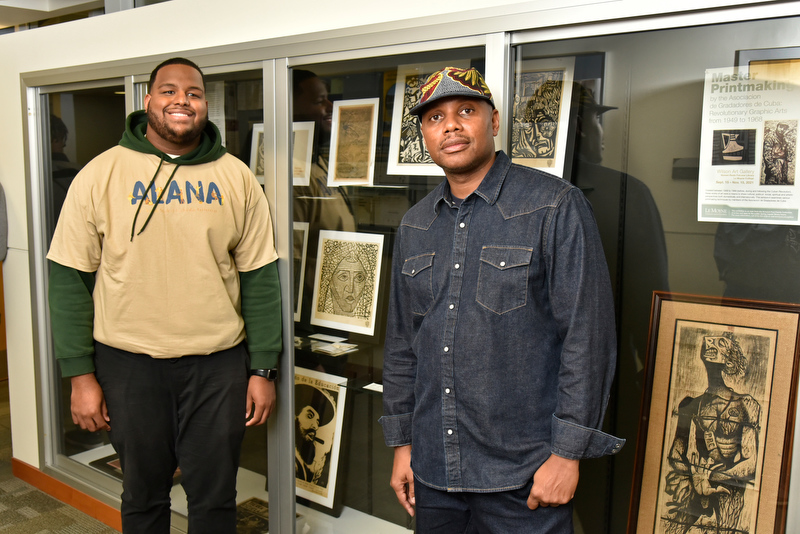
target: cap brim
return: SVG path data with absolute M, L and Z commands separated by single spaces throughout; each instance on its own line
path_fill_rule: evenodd
M 409 114 L 420 117 L 424 111 L 425 108 L 437 101 L 444 98 L 453 97 L 463 97 L 486 101 L 491 105 L 494 110 L 495 107 L 493 101 L 489 97 L 474 95 L 476 96 L 457 94 L 444 94 L 446 95 L 437 96 L 428 100 L 424 103 L 418 104 L 409 110 Z
M 592 108 L 595 109 L 598 114 L 602 114 L 608 111 L 618 109 L 618 107 L 612 106 L 597 105 Z

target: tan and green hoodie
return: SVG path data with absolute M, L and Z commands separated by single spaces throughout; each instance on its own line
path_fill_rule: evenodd
M 175 159 L 155 148 L 145 137 L 147 118 L 144 111 L 131 113 L 120 144 L 94 158 L 76 177 L 67 194 L 47 257 L 51 262 L 49 289 L 51 320 L 56 355 L 64 377 L 94 372 L 94 340 L 122 350 L 163 358 L 210 354 L 236 345 L 246 338 L 253 368 L 275 368 L 281 345 L 280 285 L 278 280 L 272 224 L 264 192 L 246 165 L 228 153 L 221 144 L 219 130 L 209 121 L 198 148 Z

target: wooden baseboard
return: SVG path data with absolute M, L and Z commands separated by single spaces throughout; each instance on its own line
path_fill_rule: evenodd
M 71 487 L 65 483 L 58 480 L 42 472 L 36 468 L 15 458 L 12 458 L 12 471 L 14 476 L 33 486 L 60 501 L 94 518 L 108 526 L 121 532 L 121 518 L 119 510 Z

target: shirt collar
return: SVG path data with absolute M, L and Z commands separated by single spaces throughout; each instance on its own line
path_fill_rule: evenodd
M 501 150 L 496 152 L 496 159 L 476 190 L 473 193 L 484 199 L 490 205 L 494 205 L 498 198 L 508 171 L 512 163 L 504 151 Z M 434 210 L 437 213 L 441 202 L 445 202 L 448 206 L 452 206 L 452 197 L 448 181 L 445 179 L 438 187 L 435 193 Z

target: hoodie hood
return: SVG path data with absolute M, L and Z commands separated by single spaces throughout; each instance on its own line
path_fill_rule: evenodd
M 142 196 L 135 213 L 131 228 L 131 241 L 145 230 L 175 174 L 181 165 L 196 165 L 214 161 L 226 154 L 226 148 L 222 146 L 220 132 L 212 122 L 208 121 L 201 135 L 200 145 L 189 153 L 173 158 L 159 150 L 145 137 L 148 120 L 146 112 L 141 110 L 131 113 L 126 120 L 126 128 L 119 145 L 138 152 L 155 155 L 160 159 L 159 164 L 145 191 L 150 191 L 165 161 L 172 163 L 175 167 L 166 182 L 140 230 L 136 233 L 136 226 L 139 214 L 144 203 L 146 195 Z
M 127 117 L 125 130 L 119 144 L 124 147 L 139 152 L 155 155 L 165 161 L 179 165 L 192 165 L 201 164 L 217 160 L 225 154 L 226 150 L 221 141 L 221 135 L 217 127 L 209 120 L 202 133 L 199 146 L 189 153 L 173 158 L 159 150 L 148 141 L 145 135 L 148 121 L 146 111 L 140 110 L 132 113 Z

